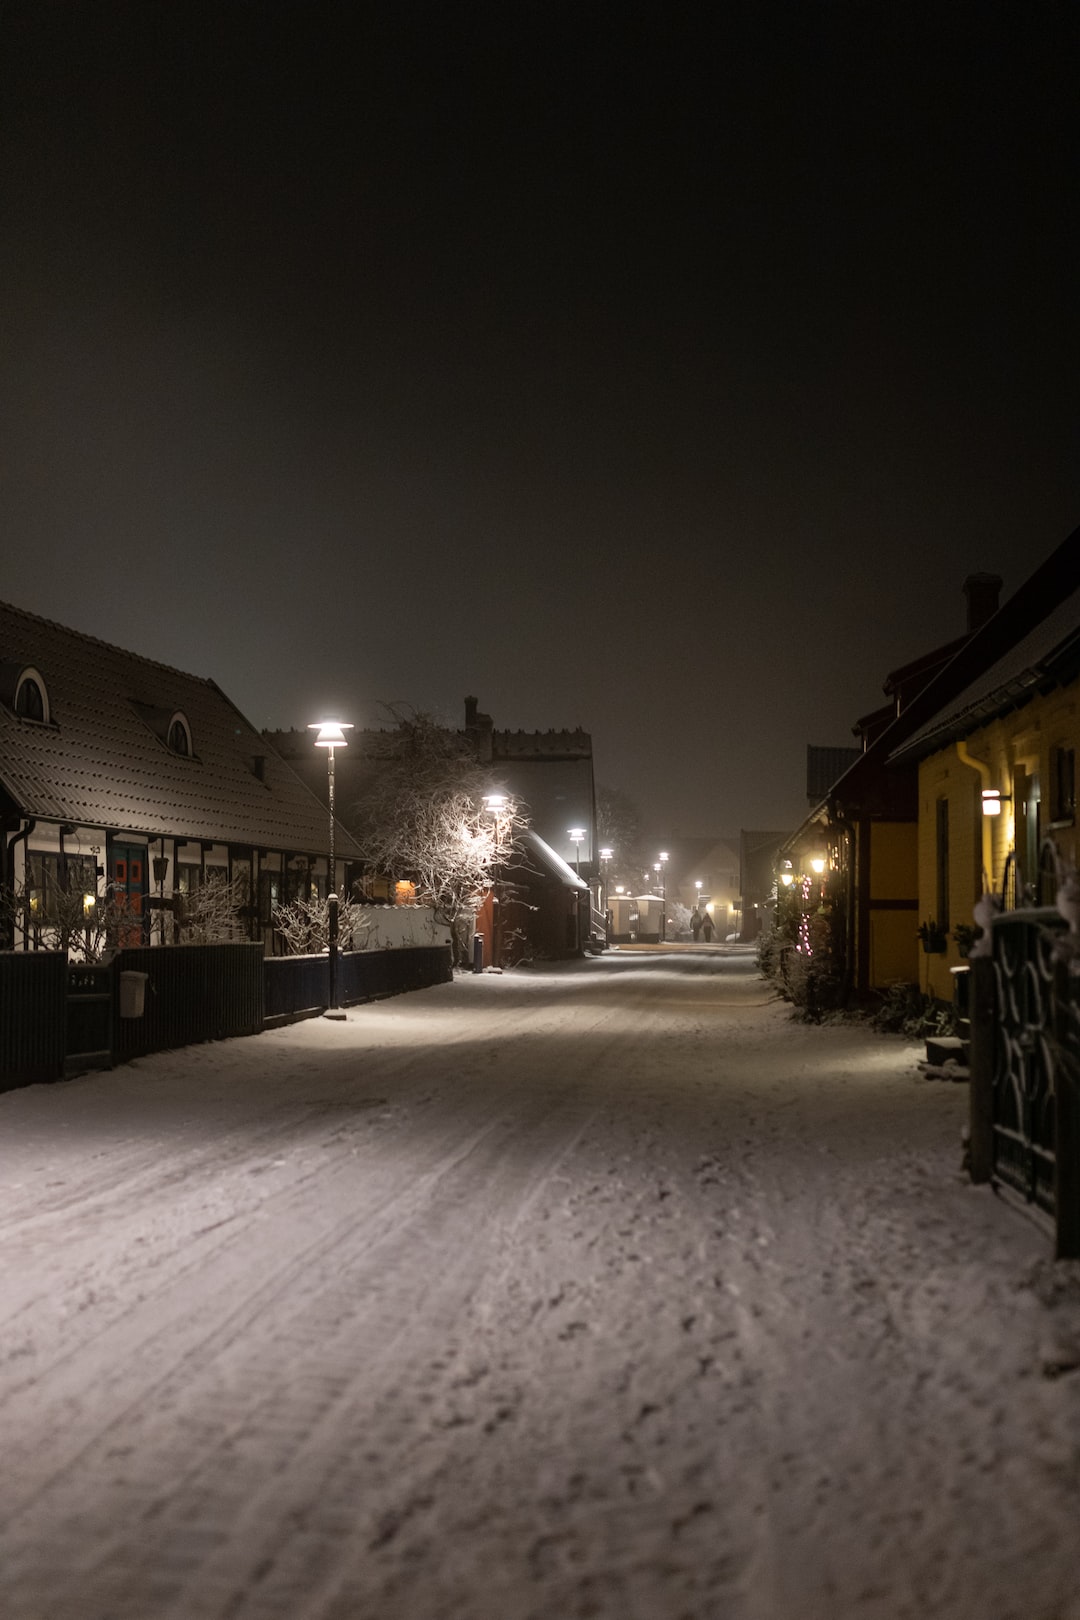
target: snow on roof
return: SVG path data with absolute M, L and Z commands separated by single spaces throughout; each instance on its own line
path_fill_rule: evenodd
M 9 703 L 0 702 L 0 791 L 20 813 L 46 821 L 317 854 L 328 849 L 328 815 L 323 805 L 211 680 L 188 674 L 0 602 L 0 661 L 6 666 L 33 665 L 46 685 L 49 705 L 48 723 L 20 717 Z M 167 727 L 160 719 L 181 714 L 190 732 L 190 756 L 169 748 Z M 356 842 L 339 826 L 337 853 L 348 860 L 360 857 Z
M 518 836 L 519 844 L 554 876 L 560 880 L 565 886 L 588 891 L 588 886 L 561 857 L 537 834 L 529 828 Z

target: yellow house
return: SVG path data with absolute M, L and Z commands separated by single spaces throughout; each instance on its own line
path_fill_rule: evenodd
M 1080 534 L 1078 530 L 1000 611 L 995 644 L 1005 649 L 890 756 L 894 765 L 918 764 L 918 887 L 920 923 L 937 931 L 925 963 L 925 988 L 944 1001 L 952 998 L 952 969 L 963 960 L 955 931 L 973 927 L 973 907 L 985 889 L 995 893 L 1005 908 L 1053 903 L 1059 862 L 1077 866 L 1076 759 L 1080 743 L 1080 587 L 1067 588 L 1080 577 Z

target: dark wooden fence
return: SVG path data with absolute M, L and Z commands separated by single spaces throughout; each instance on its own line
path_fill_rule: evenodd
M 242 944 L 124 948 L 114 958 L 114 1003 L 113 1044 L 114 1060 L 122 1062 L 154 1051 L 261 1031 L 264 1021 L 264 961 L 262 944 Z M 120 997 L 123 975 L 130 973 L 146 974 L 142 1017 L 123 1017 Z
M 341 1005 L 348 1006 L 444 982 L 453 978 L 449 947 L 404 947 L 380 951 L 343 953 L 339 958 L 338 988 Z M 265 1015 L 268 1022 L 279 1022 L 326 1008 L 329 997 L 329 969 L 326 955 L 270 958 L 265 961 L 266 995 Z
M 260 944 L 124 948 L 107 965 L 68 965 L 63 952 L 0 952 L 0 1090 L 58 1079 L 66 1073 L 107 1066 L 163 1049 L 258 1032 L 269 1025 L 320 1012 L 329 1001 L 327 956 L 265 958 Z M 343 1005 L 352 1005 L 451 980 L 450 949 L 437 946 L 342 954 L 339 960 L 339 999 Z M 125 993 L 141 990 L 141 1011 L 130 1017 Z
M 64 1071 L 67 956 L 61 952 L 4 952 L 0 952 L 0 1091 L 62 1078 Z

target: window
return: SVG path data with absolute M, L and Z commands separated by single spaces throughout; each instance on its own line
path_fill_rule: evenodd
M 949 910 L 949 805 L 947 797 L 937 800 L 936 811 L 936 914 L 934 919 L 942 931 L 947 933 L 950 925 Z
M 1074 821 L 1076 808 L 1075 779 L 1075 749 L 1056 746 L 1051 752 L 1051 820 L 1056 823 Z
M 47 693 L 44 681 L 35 669 L 26 669 L 21 673 L 16 686 L 14 704 L 15 711 L 20 717 L 40 723 L 47 723 L 50 719 Z
M 186 719 L 181 713 L 175 713 L 171 719 L 167 734 L 167 745 L 171 751 L 179 756 L 187 758 L 192 756 L 192 746 L 190 728 Z
M 62 861 L 58 854 L 32 853 L 27 856 L 26 881 L 26 895 L 31 921 L 35 923 L 61 921 L 70 911 L 75 918 L 81 915 L 84 895 L 97 893 L 97 871 L 95 859 L 88 856 L 68 856 Z

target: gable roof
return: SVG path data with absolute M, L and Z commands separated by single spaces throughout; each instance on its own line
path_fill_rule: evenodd
M 957 694 L 890 756 L 891 762 L 919 759 L 974 731 L 991 719 L 1026 703 L 1037 690 L 1075 678 L 1080 671 L 1080 585 L 1048 612 L 1047 616 Z
M 0 702 L 0 797 L 21 814 L 45 821 L 314 854 L 329 850 L 327 810 L 211 680 L 185 673 L 0 602 L 0 666 L 34 666 L 48 689 L 49 723 L 20 718 L 9 703 Z M 192 757 L 181 757 L 167 746 L 167 720 L 179 711 L 190 727 Z M 355 840 L 339 827 L 336 852 L 344 859 L 360 858 Z
M 916 757 L 904 746 L 1015 647 L 1075 592 L 1080 573 L 1080 527 L 1072 532 L 989 619 L 959 644 L 957 651 L 837 781 L 824 803 L 806 819 L 811 822 L 821 809 L 836 805 L 844 809 L 856 804 L 886 770 L 899 778 Z

